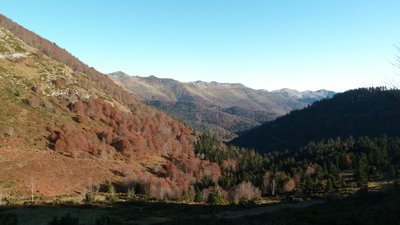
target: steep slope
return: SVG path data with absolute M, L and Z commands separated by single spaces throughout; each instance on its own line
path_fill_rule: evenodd
M 116 72 L 109 75 L 115 82 L 129 90 L 136 96 L 149 104 L 160 108 L 179 119 L 189 124 L 198 131 L 203 132 L 203 127 L 224 140 L 230 140 L 239 133 L 250 128 L 274 119 L 285 114 L 294 109 L 303 108 L 311 102 L 332 96 L 332 92 L 324 91 L 313 92 L 309 91 L 305 92 L 297 92 L 297 95 L 290 95 L 283 91 L 270 92 L 263 90 L 255 90 L 247 87 L 241 84 L 236 84 L 198 81 L 185 83 L 170 79 L 164 79 L 153 76 L 147 77 L 130 76 L 122 72 Z M 193 110 L 181 106 L 189 104 L 200 110 L 196 113 L 196 117 L 193 117 Z M 238 126 L 231 122 L 242 124 Z M 219 127 L 219 129 L 212 129 L 215 127 Z
M 327 99 L 319 101 L 307 108 L 291 112 L 287 115 L 253 129 L 233 140 L 231 144 L 245 147 L 254 148 L 261 152 L 269 152 L 275 150 L 294 149 L 302 146 L 311 141 L 319 141 L 323 139 L 339 137 L 345 138 L 351 136 L 355 137 L 366 136 L 374 137 L 385 134 L 389 136 L 396 136 L 400 135 L 400 90 L 387 90 L 383 88 L 371 88 L 369 89 L 360 89 L 348 91 L 344 93 L 335 95 L 332 99 Z
M 2 106 L 0 112 L 0 159 L 11 164 L 1 169 L 0 176 L 4 178 L 0 186 L 0 192 L 9 192 L 20 194 L 28 193 L 30 180 L 35 179 L 37 193 L 43 195 L 55 195 L 81 193 L 95 185 L 99 185 L 108 181 L 114 182 L 120 185 L 136 182 L 136 185 L 143 185 L 142 192 L 157 198 L 178 199 L 182 191 L 187 189 L 192 183 L 206 175 L 217 179 L 220 173 L 218 165 L 195 158 L 193 144 L 196 139 L 191 129 L 162 112 L 144 104 L 105 76 L 81 62 L 63 49 L 18 25 L 0 14 L 0 102 Z M 70 171 L 98 170 L 98 176 L 92 171 L 70 174 Z M 65 165 L 62 169 L 52 169 L 51 165 Z M 12 160 L 20 158 L 18 165 Z M 71 185 L 60 185 L 70 181 Z

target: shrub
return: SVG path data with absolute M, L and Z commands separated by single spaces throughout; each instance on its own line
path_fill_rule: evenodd
M 53 205 L 57 205 L 61 204 L 61 201 L 59 197 L 57 197 L 53 199 L 51 204 Z
M 88 204 L 95 202 L 95 197 L 93 193 L 91 192 L 89 192 L 85 194 L 85 197 L 84 202 Z
M 15 205 L 17 203 L 17 199 L 11 196 L 4 198 L 4 200 L 6 203 L 6 205 Z
M 21 95 L 20 91 L 17 89 L 15 89 L 12 91 L 13 93 L 16 97 L 20 97 Z
M 110 202 L 114 202 L 119 200 L 119 197 L 116 195 L 108 195 L 106 198 L 106 200 Z
M 14 128 L 10 127 L 8 127 L 4 132 L 4 134 L 3 132 L 4 137 L 13 137 L 15 133 Z
M 110 182 L 108 182 L 107 185 L 107 192 L 111 195 L 115 195 L 115 189 L 114 185 Z
M 255 200 L 261 197 L 261 191 L 250 182 L 243 182 L 238 185 L 235 188 L 233 192 L 233 200 L 235 203 L 246 202 L 250 201 Z
M 132 187 L 128 189 L 127 194 L 127 198 L 134 198 L 135 196 L 135 189 Z

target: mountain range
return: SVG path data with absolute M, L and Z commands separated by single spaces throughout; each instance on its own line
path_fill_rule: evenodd
M 303 108 L 312 103 L 319 100 L 332 97 L 336 92 L 324 90 L 298 92 L 300 91 L 289 89 L 281 89 L 270 92 L 265 90 L 256 90 L 237 83 L 224 83 L 199 81 L 191 82 L 181 82 L 173 79 L 159 78 L 152 76 L 147 77 L 131 76 L 122 72 L 115 72 L 107 75 L 118 84 L 125 88 L 141 100 L 148 104 L 159 108 L 194 128 L 197 131 L 201 133 L 208 132 L 218 137 L 222 140 L 229 140 L 235 137 L 242 132 L 262 124 L 262 123 L 273 120 L 295 109 Z

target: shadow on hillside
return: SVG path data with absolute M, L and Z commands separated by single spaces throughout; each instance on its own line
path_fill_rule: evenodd
M 25 206 L 0 206 L 0 225 L 14 225 L 19 224 L 30 225 L 47 224 L 56 217 L 61 218 L 68 214 L 73 218 L 79 218 L 79 225 L 126 224 L 373 224 L 400 224 L 400 203 L 400 190 L 395 188 L 384 192 L 362 193 L 340 200 L 331 200 L 325 203 L 319 202 L 310 205 L 313 201 L 298 203 L 287 203 L 268 205 L 247 204 L 243 205 L 209 205 L 157 202 L 141 200 L 134 200 L 109 204 L 99 203 L 91 205 L 73 205 L 69 204 Z M 105 218 L 112 219 L 113 223 L 96 223 L 100 219 L 107 222 Z

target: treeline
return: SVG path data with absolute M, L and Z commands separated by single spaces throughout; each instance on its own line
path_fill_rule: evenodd
M 355 186 L 363 186 L 367 181 L 399 179 L 400 174 L 400 138 L 383 136 L 375 138 L 363 137 L 355 139 L 351 137 L 344 139 L 339 138 L 318 142 L 310 142 L 305 146 L 296 151 L 276 151 L 268 153 L 262 155 L 253 150 L 249 150 L 232 146 L 226 146 L 214 138 L 208 135 L 202 135 L 194 147 L 198 157 L 220 164 L 222 174 L 217 183 L 208 185 L 216 185 L 228 191 L 245 182 L 250 182 L 263 194 L 268 196 L 286 193 L 301 193 L 306 195 L 331 192 L 337 189 Z M 201 181 L 198 187 L 205 186 Z

